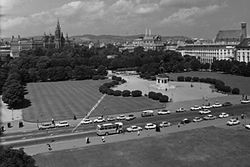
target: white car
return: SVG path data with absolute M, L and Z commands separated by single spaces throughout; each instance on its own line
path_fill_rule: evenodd
M 227 125 L 231 126 L 240 124 L 240 121 L 237 119 L 234 118 L 230 119 L 228 122 L 227 120 Z
M 219 118 L 225 118 L 229 117 L 229 114 L 223 112 L 223 114 L 222 112 L 219 116 Z
M 250 129 L 250 124 L 248 124 L 246 125 L 245 126 L 246 129 Z
M 172 113 L 168 110 L 164 109 L 157 112 L 158 115 L 164 115 Z
M 214 106 L 208 105 L 204 105 L 203 104 L 202 109 L 209 109 L 213 107 Z
M 223 105 L 217 102 L 211 106 L 213 106 L 213 108 L 218 108 L 223 106 Z
M 60 121 L 54 125 L 57 127 L 68 127 L 69 125 L 67 121 Z
M 241 99 L 241 104 L 249 104 L 250 103 L 250 99 L 243 99 L 242 101 Z
M 175 111 L 178 112 L 185 112 L 187 110 L 185 108 L 181 107 Z
M 200 106 L 196 105 L 195 105 L 191 107 L 190 110 L 195 111 L 200 110 L 202 108 Z
M 133 125 L 127 128 L 128 133 L 129 132 L 133 132 L 142 131 L 142 128 L 138 126 L 134 125 Z
M 146 130 L 151 129 L 155 129 L 156 127 L 156 125 L 152 123 L 147 123 L 145 126 L 145 128 Z
M 199 113 L 202 114 L 210 114 L 211 112 L 211 110 L 205 109 L 204 110 L 200 110 Z
M 112 121 L 116 120 L 116 118 L 111 116 L 109 116 L 105 119 L 108 121 Z
M 171 123 L 166 121 L 164 121 L 159 124 L 159 125 L 161 128 L 166 127 L 172 126 L 171 125 Z
M 203 120 L 203 118 L 199 117 L 195 117 L 193 120 L 193 122 L 199 122 Z
M 55 128 L 55 125 L 51 123 L 43 123 L 40 125 L 38 125 L 38 129 L 41 130 L 43 130 Z
M 83 119 L 81 122 L 81 124 L 91 124 L 93 121 L 89 119 Z
M 103 117 L 99 117 L 95 119 L 93 119 L 95 120 L 92 122 L 97 123 L 105 122 L 105 119 Z
M 125 120 L 126 118 L 126 116 L 124 115 L 119 115 L 121 116 L 117 116 L 116 119 L 119 120 Z

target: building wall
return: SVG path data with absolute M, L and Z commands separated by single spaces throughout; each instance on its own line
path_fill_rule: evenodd
M 250 61 L 250 48 L 246 48 L 242 49 L 244 48 L 239 48 L 237 51 L 237 58 L 236 56 L 237 61 L 242 62 L 244 62 L 249 63 Z

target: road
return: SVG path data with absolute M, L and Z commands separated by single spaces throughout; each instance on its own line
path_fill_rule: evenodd
M 20 147 L 30 145 L 45 143 L 56 141 L 70 140 L 73 139 L 96 136 L 95 128 L 97 124 L 91 124 L 87 125 L 80 125 L 76 132 L 72 133 L 73 127 L 58 128 L 47 130 L 40 130 L 42 131 L 37 130 L 28 132 L 18 133 L 5 134 L 0 137 L 1 143 L 3 145 L 10 145 L 14 147 Z M 196 111 L 188 111 L 181 113 L 173 113 L 166 115 L 157 115 L 150 117 L 137 117 L 136 119 L 129 121 L 122 121 L 125 128 L 132 125 L 137 125 L 143 127 L 145 124 L 150 122 L 155 123 L 159 123 L 162 121 L 168 121 L 174 124 L 179 123 L 182 119 L 187 118 L 192 119 L 197 116 L 202 116 Z M 240 116 L 243 112 L 246 116 L 250 116 L 250 103 L 245 105 L 236 105 L 227 107 L 217 108 L 211 109 L 213 115 L 218 116 L 221 112 L 225 112 L 231 115 Z

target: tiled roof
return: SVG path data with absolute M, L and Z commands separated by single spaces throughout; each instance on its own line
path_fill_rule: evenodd
M 250 48 L 250 38 L 245 38 L 245 40 L 244 38 L 242 42 L 241 40 L 241 43 L 236 47 L 239 48 Z
M 242 31 L 240 30 L 220 30 L 216 36 L 216 40 L 214 41 L 225 41 L 223 40 L 227 41 L 236 40 L 240 40 L 240 39 L 242 35 Z

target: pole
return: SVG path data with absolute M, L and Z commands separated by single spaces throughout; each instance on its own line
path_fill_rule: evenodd
M 12 120 L 14 120 L 13 113 L 13 107 L 12 110 Z

